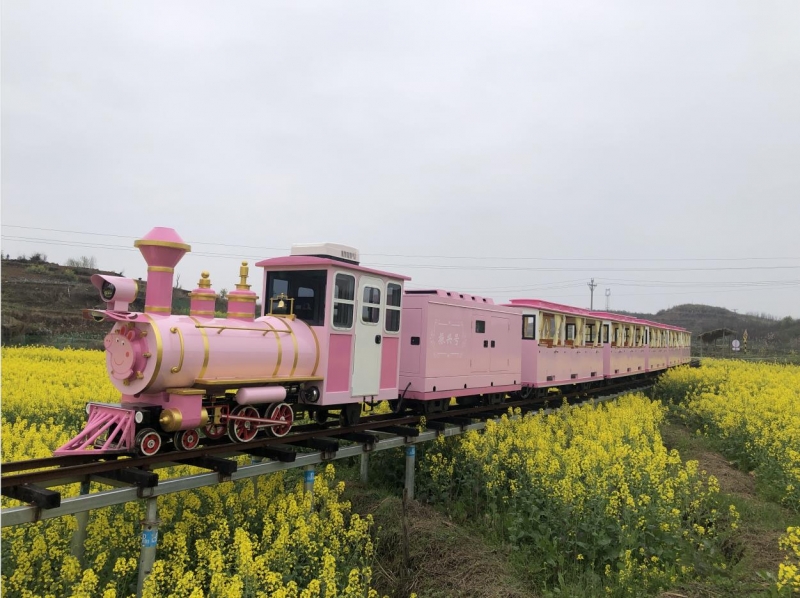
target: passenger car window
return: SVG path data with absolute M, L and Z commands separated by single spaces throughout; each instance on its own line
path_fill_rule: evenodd
M 524 315 L 523 318 L 523 322 L 522 339 L 535 339 L 536 315 Z

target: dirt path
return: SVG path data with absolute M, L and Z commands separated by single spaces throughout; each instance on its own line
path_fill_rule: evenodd
M 768 585 L 761 576 L 768 574 L 775 574 L 784 557 L 778 547 L 778 539 L 798 516 L 777 504 L 761 497 L 757 492 L 757 483 L 754 474 L 739 470 L 721 454 L 709 448 L 709 440 L 699 437 L 682 424 L 666 424 L 662 429 L 662 436 L 666 447 L 679 450 L 684 461 L 697 459 L 700 469 L 717 478 L 721 490 L 735 505 L 741 517 L 739 531 L 734 540 L 741 552 L 741 560 L 737 567 L 740 579 L 751 582 L 756 588 L 766 590 Z M 694 595 L 711 596 L 723 594 L 701 592 Z

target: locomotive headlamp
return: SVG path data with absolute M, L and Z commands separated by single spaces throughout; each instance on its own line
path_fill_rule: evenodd
M 96 274 L 91 277 L 91 282 L 100 292 L 101 297 L 109 306 L 109 308 L 115 311 L 128 311 L 128 305 L 135 300 L 138 293 L 138 286 L 136 281 L 132 279 L 123 277 Z
M 116 288 L 112 283 L 108 281 L 104 281 L 101 288 L 101 297 L 107 302 L 112 300 L 116 292 Z

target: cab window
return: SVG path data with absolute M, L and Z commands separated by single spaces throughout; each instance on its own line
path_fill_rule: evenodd
M 323 270 L 310 270 L 306 271 L 267 272 L 267 296 L 262 307 L 265 316 L 269 311 L 270 299 L 284 294 L 289 298 L 294 300 L 294 313 L 297 318 L 313 326 L 322 326 L 324 322 L 327 272 Z
M 387 294 L 385 318 L 385 328 L 386 332 L 397 332 L 400 330 L 401 298 L 401 285 L 393 283 L 387 283 Z
M 365 286 L 362 299 L 362 322 L 366 323 L 375 324 L 380 321 L 380 314 L 381 290 L 375 287 Z
M 352 328 L 354 319 L 355 295 L 355 276 L 342 273 L 337 273 L 334 280 L 333 311 L 332 324 L 334 328 L 341 329 L 348 329 Z

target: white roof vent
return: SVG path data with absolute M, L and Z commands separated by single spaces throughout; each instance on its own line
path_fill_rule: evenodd
M 325 257 L 356 264 L 360 264 L 360 258 L 359 251 L 355 248 L 341 244 L 331 243 L 319 243 L 315 244 L 298 244 L 292 245 L 291 256 L 306 256 Z

